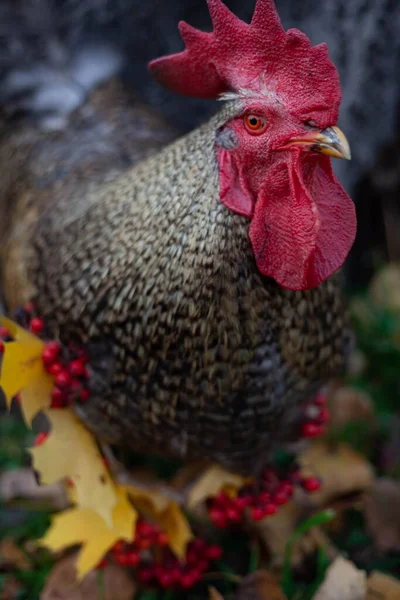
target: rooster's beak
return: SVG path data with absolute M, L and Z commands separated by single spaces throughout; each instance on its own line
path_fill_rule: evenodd
M 302 135 L 297 138 L 293 138 L 281 149 L 286 149 L 291 146 L 301 147 L 303 149 L 321 153 L 332 157 L 349 160 L 351 159 L 351 153 L 349 144 L 343 132 L 335 125 L 321 131 L 316 130 Z

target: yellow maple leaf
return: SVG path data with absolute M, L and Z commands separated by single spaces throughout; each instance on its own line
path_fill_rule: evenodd
M 126 490 L 120 486 L 116 487 L 117 503 L 112 512 L 112 523 L 111 528 L 98 513 L 91 509 L 76 507 L 53 517 L 51 526 L 43 538 L 39 542 L 51 550 L 56 552 L 77 544 L 82 545 L 77 562 L 78 577 L 82 578 L 99 563 L 104 556 L 115 544 L 119 539 L 124 539 L 128 542 L 133 542 L 135 535 L 135 526 L 137 518 L 137 514 L 128 499 Z
M 77 505 L 83 509 L 92 509 L 103 519 L 109 527 L 113 527 L 112 512 L 117 502 L 116 488 L 106 467 L 94 438 L 70 409 L 56 410 L 51 410 L 44 411 L 51 424 L 52 428 L 50 435 L 44 443 L 38 447 L 31 449 L 34 461 L 34 468 L 40 473 L 42 483 L 51 484 L 65 478 L 71 479 L 75 487 Z
M 192 509 L 209 498 L 217 495 L 220 491 L 225 490 L 231 495 L 231 492 L 240 488 L 246 483 L 246 479 L 236 474 L 227 471 L 216 465 L 209 467 L 193 486 L 188 496 L 188 500 L 187 504 L 189 509 Z
M 45 345 L 41 340 L 12 321 L 2 316 L 0 321 L 3 326 L 7 328 L 14 341 L 4 343 L 5 349 L 1 366 L 0 387 L 3 389 L 8 407 L 10 406 L 11 400 L 17 393 L 21 392 L 21 404 L 26 422 L 29 426 L 33 417 L 41 410 L 49 407 L 51 400 L 51 391 L 54 385 L 53 377 L 46 372 L 43 365 L 42 354 Z
M 176 502 L 172 501 L 164 495 L 151 489 L 147 490 L 142 488 L 138 488 L 131 485 L 125 485 L 124 487 L 140 512 L 158 524 L 167 534 L 169 546 L 178 558 L 184 559 L 186 552 L 187 544 L 193 537 L 189 524 L 180 507 Z

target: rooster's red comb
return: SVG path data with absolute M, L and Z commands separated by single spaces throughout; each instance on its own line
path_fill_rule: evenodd
M 148 67 L 158 81 L 173 91 L 186 96 L 204 98 L 214 98 L 230 90 L 239 91 L 243 89 L 259 91 L 262 86 L 288 98 L 289 109 L 291 104 L 290 98 L 294 99 L 297 112 L 304 110 L 309 116 L 314 110 L 329 110 L 331 123 L 336 121 L 341 97 L 340 86 L 337 71 L 329 59 L 326 44 L 312 47 L 306 35 L 295 29 L 284 31 L 272 0 L 257 0 L 254 15 L 250 25 L 237 18 L 220 0 L 207 0 L 213 26 L 212 33 L 201 32 L 184 22 L 179 23 L 179 30 L 187 47 L 180 53 L 153 60 Z

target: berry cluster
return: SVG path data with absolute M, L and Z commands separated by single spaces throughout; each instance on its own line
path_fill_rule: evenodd
M 45 368 L 54 378 L 54 387 L 51 394 L 51 408 L 55 409 L 67 407 L 74 402 L 84 403 L 90 398 L 90 392 L 87 385 L 89 377 L 87 366 L 88 357 L 82 350 L 71 347 L 66 348 L 56 341 L 47 341 L 42 356 Z M 42 339 L 45 339 L 45 323 L 42 319 L 34 315 L 34 310 L 32 304 L 30 303 L 23 308 L 18 310 L 16 314 L 16 318 L 20 325 L 28 329 L 34 334 Z
M 323 435 L 326 431 L 326 426 L 329 421 L 329 412 L 326 405 L 327 403 L 327 398 L 325 394 L 319 392 L 312 402 L 307 405 L 304 411 L 304 420 L 301 427 L 301 437 L 309 439 Z
M 47 342 L 42 355 L 43 362 L 47 371 L 54 376 L 54 380 L 55 384 L 51 394 L 51 408 L 63 408 L 77 401 L 83 403 L 89 399 L 90 393 L 87 384 L 89 377 L 88 371 L 86 365 L 88 358 L 82 351 L 74 351 L 70 349 L 62 348 L 58 342 Z
M 156 584 L 165 589 L 175 589 L 188 590 L 198 583 L 213 561 L 220 559 L 222 555 L 222 550 L 220 546 L 207 544 L 204 540 L 197 538 L 189 543 L 185 560 L 180 563 L 168 548 L 168 536 L 157 525 L 140 519 L 137 524 L 134 543 L 127 543 L 121 540 L 117 542 L 110 553 L 99 563 L 98 568 L 103 568 L 112 560 L 122 566 L 137 568 L 137 578 L 143 585 Z M 158 560 L 153 559 L 155 554 Z
M 300 475 L 298 469 L 293 469 L 281 480 L 273 468 L 266 468 L 259 480 L 251 485 L 247 485 L 240 489 L 236 497 L 232 497 L 223 491 L 214 498 L 208 500 L 208 512 L 210 520 L 217 528 L 224 529 L 231 525 L 238 524 L 246 517 L 254 521 L 260 521 L 269 516 L 275 515 L 279 507 L 285 505 L 293 496 L 295 484 L 310 493 L 317 491 L 322 484 L 317 477 L 306 477 Z

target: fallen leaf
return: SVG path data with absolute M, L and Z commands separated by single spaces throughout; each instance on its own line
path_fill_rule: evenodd
M 284 564 L 285 553 L 287 542 L 295 531 L 300 523 L 308 516 L 310 516 L 310 511 L 305 509 L 304 505 L 296 501 L 296 495 L 295 499 L 279 509 L 277 514 L 257 523 L 253 523 L 252 526 L 268 551 L 271 557 L 273 567 L 280 567 Z M 320 527 L 313 527 L 307 532 L 294 544 L 291 556 L 291 563 L 293 567 L 297 567 L 303 562 L 306 557 L 311 555 L 319 548 L 323 547 L 328 557 L 332 559 L 336 558 L 337 552 L 327 536 L 324 533 Z
M 169 545 L 175 554 L 180 558 L 184 558 L 186 554 L 186 549 L 188 542 L 192 539 L 193 535 L 187 520 L 178 504 L 161 494 L 152 489 L 137 488 L 131 485 L 125 485 L 124 487 L 138 509 L 142 513 L 158 524 L 168 535 Z
M 373 402 L 369 395 L 355 388 L 347 387 L 342 386 L 330 394 L 328 403 L 330 415 L 330 429 L 340 429 L 350 422 L 361 421 L 372 421 L 374 413 Z
M 365 572 L 357 569 L 353 563 L 340 557 L 339 556 L 328 569 L 324 581 L 314 596 L 312 600 L 366 600 L 367 585 Z
M 40 410 L 50 405 L 50 395 L 53 385 L 53 377 L 46 372 L 43 365 L 42 356 L 44 345 L 42 341 L 15 323 L 1 316 L 0 323 L 7 328 L 14 339 L 9 342 L 5 342 L 5 350 L 3 354 L 1 369 L 0 385 L 6 397 L 7 406 L 9 407 L 12 399 L 17 393 L 21 392 L 21 403 L 28 425 L 30 425 L 32 417 Z M 25 391 L 32 385 L 31 392 Z
M 213 587 L 209 587 L 209 600 L 224 600 L 223 596 Z
M 74 508 L 66 511 L 54 517 L 50 528 L 40 542 L 51 550 L 56 552 L 81 543 L 82 547 L 77 560 L 77 571 L 79 580 L 99 563 L 107 552 L 111 549 L 118 540 L 124 539 L 128 542 L 133 542 L 135 535 L 135 528 L 137 517 L 137 513 L 128 501 L 126 490 L 121 487 L 116 489 L 118 501 L 112 513 L 113 525 L 111 529 L 99 514 L 90 509 Z
M 92 435 L 69 409 L 57 410 L 49 409 L 45 413 L 51 424 L 52 428 L 49 436 L 43 444 L 31 450 L 35 468 L 40 474 L 42 483 L 52 484 L 64 478 L 71 479 L 75 487 L 77 504 L 81 509 L 93 509 L 111 528 L 113 527 L 112 512 L 117 502 L 116 488 L 104 463 L 97 445 Z
M 366 600 L 399 600 L 400 596 L 400 581 L 388 575 L 375 571 L 373 571 L 370 575 L 367 582 L 367 595 Z
M 20 403 L 25 420 L 29 427 L 31 426 L 32 420 L 38 412 L 49 408 L 50 404 L 51 393 L 54 387 L 54 381 L 52 377 L 42 371 L 32 377 L 28 384 L 20 391 Z
M 367 528 L 372 535 L 376 546 L 381 551 L 400 550 L 400 484 L 393 480 L 381 478 L 375 481 L 373 488 L 370 494 L 364 498 L 364 513 L 366 520 Z
M 215 496 L 225 487 L 232 487 L 237 489 L 243 486 L 246 480 L 240 476 L 229 472 L 216 465 L 207 469 L 205 473 L 201 476 L 193 486 L 188 495 L 188 500 L 187 505 L 189 510 L 194 508 L 208 498 Z
M 258 571 L 251 574 L 244 579 L 238 588 L 235 600 L 286 600 L 286 596 L 281 589 L 274 575 L 266 571 Z
M 17 497 L 29 499 L 35 501 L 48 502 L 59 511 L 68 507 L 68 501 L 63 483 L 58 483 L 46 486 L 38 484 L 32 469 L 28 468 L 22 468 L 10 471 L 6 471 L 0 475 L 0 499 L 4 502 L 9 502 Z
M 320 476 L 322 481 L 321 489 L 307 497 L 310 505 L 314 507 L 320 507 L 324 506 L 334 499 L 342 496 L 361 493 L 371 489 L 374 479 L 373 468 L 363 456 L 354 451 L 345 444 L 331 446 L 324 442 L 317 442 L 299 454 L 298 461 L 302 468 L 302 473 Z
M 26 571 L 31 569 L 32 565 L 31 561 L 25 553 L 17 547 L 14 541 L 10 539 L 5 539 L 0 542 L 0 559 L 1 563 L 11 566 L 15 568 L 20 571 Z
M 133 600 L 135 596 L 136 586 L 126 569 L 113 564 L 108 565 L 102 570 L 100 582 L 98 571 L 90 571 L 82 580 L 78 580 L 76 569 L 76 553 L 63 559 L 57 563 L 49 575 L 44 588 L 40 596 L 40 600 Z

